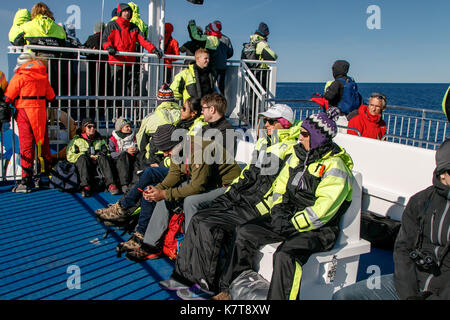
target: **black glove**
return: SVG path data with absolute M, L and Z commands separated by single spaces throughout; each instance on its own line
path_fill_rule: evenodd
M 113 56 L 117 53 L 116 49 L 112 47 L 108 47 L 107 52 L 108 50 L 108 54 Z
M 156 48 L 152 51 L 152 53 L 157 55 L 159 59 L 161 59 L 163 55 L 163 53 L 160 49 Z
M 9 122 L 11 118 L 11 109 L 8 104 L 2 101 L 0 101 L 0 123 L 5 122 Z

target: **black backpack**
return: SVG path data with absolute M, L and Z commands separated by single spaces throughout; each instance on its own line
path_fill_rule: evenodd
M 371 242 L 372 247 L 380 249 L 389 250 L 393 250 L 395 241 L 398 234 L 401 226 L 401 222 L 391 219 L 388 217 L 380 217 L 370 213 L 364 213 L 364 211 L 361 215 L 361 230 L 360 228 L 361 238 Z
M 79 188 L 79 180 L 77 172 L 75 165 L 65 160 L 60 160 L 56 165 L 51 171 L 51 174 L 49 184 L 50 188 L 58 189 L 59 191 L 68 192 L 77 192 Z
M 256 53 L 256 48 L 257 42 L 249 42 L 247 43 L 243 43 L 243 48 L 241 54 L 241 60 L 247 59 L 245 60 L 258 60 L 258 57 Z M 250 68 L 254 68 L 258 65 L 256 64 L 248 64 L 248 67 Z

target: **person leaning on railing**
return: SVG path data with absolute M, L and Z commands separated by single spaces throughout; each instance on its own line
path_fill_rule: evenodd
M 136 45 L 137 43 L 144 47 L 148 52 L 156 54 L 160 59 L 163 53 L 150 42 L 145 37 L 138 27 L 131 20 L 133 14 L 132 9 L 129 4 L 120 3 L 117 8 L 117 19 L 109 22 L 106 27 L 103 37 L 103 49 L 107 50 L 109 54 L 109 63 L 111 71 L 112 82 L 116 87 L 116 95 L 122 95 L 123 90 L 127 96 L 126 89 L 122 87 L 122 83 L 126 85 L 133 77 L 132 70 L 132 66 L 137 60 L 135 56 L 115 55 L 119 52 L 136 52 Z M 134 91 L 138 88 L 129 88 Z M 125 72 L 125 78 L 121 75 Z

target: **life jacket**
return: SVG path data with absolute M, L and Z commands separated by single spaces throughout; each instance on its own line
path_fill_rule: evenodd
M 347 79 L 339 78 L 335 80 L 344 83 L 343 94 L 341 99 L 339 103 L 338 102 L 338 107 L 342 113 L 346 115 L 354 110 L 358 109 L 361 104 L 361 97 L 358 91 L 358 85 L 354 82 L 352 78 L 347 76 Z
M 255 34 L 250 37 L 250 43 L 256 43 L 255 53 L 256 53 L 258 61 L 259 60 L 270 60 L 275 61 L 278 57 L 276 53 L 272 50 L 265 39 L 265 38 L 260 35 L 256 34 Z M 265 69 L 268 68 L 268 64 L 262 64 L 257 67 Z
M 26 22 L 30 21 L 31 17 L 30 12 L 26 9 L 19 9 L 16 13 L 13 22 L 13 24 L 9 32 L 9 41 L 14 45 L 22 45 L 24 44 L 23 35 L 24 32 L 21 26 Z

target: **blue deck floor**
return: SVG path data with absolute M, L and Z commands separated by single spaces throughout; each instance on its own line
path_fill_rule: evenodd
M 47 299 L 51 300 L 72 299 L 76 300 L 87 299 L 120 299 L 129 300 L 145 299 L 158 300 L 177 299 L 176 295 L 159 288 L 158 281 L 169 278 L 173 267 L 173 262 L 166 258 L 136 264 L 124 258 L 116 258 L 115 248 L 118 243 L 129 239 L 128 233 L 121 238 L 120 233 L 111 233 L 107 238 L 103 239 L 106 227 L 95 219 L 94 210 L 118 200 L 120 196 L 112 196 L 108 193 L 99 193 L 88 199 L 81 198 L 80 194 L 69 194 L 51 190 L 44 190 L 27 194 L 16 194 L 9 192 L 12 186 L 1 186 L 0 191 L 0 232 L 2 236 L 0 240 L 0 300 L 19 299 Z M 78 266 L 81 277 L 81 289 L 69 289 L 68 284 L 73 284 L 74 271 L 71 266 Z
M 0 300 L 18 299 L 23 300 L 41 299 L 46 300 L 86 300 L 90 299 L 107 300 L 113 299 L 132 300 L 170 300 L 177 299 L 176 295 L 160 288 L 158 282 L 169 277 L 173 268 L 173 262 L 166 258 L 139 263 L 116 257 L 115 248 L 119 242 L 126 241 L 129 237 L 128 233 L 122 237 L 120 233 L 112 232 L 106 239 L 102 238 L 107 228 L 95 219 L 94 211 L 118 200 L 121 196 L 113 196 L 108 193 L 99 193 L 90 198 L 83 198 L 78 194 L 61 193 L 55 190 L 42 190 L 28 194 L 16 194 L 10 192 L 11 186 L 0 186 L 0 268 Z M 391 273 L 393 269 L 392 262 L 392 252 L 373 249 L 371 253 L 361 256 L 358 280 L 362 280 L 371 275 L 366 272 L 368 266 L 379 265 L 382 274 Z M 73 282 L 73 266 L 78 267 L 80 272 L 80 289 L 68 289 Z

